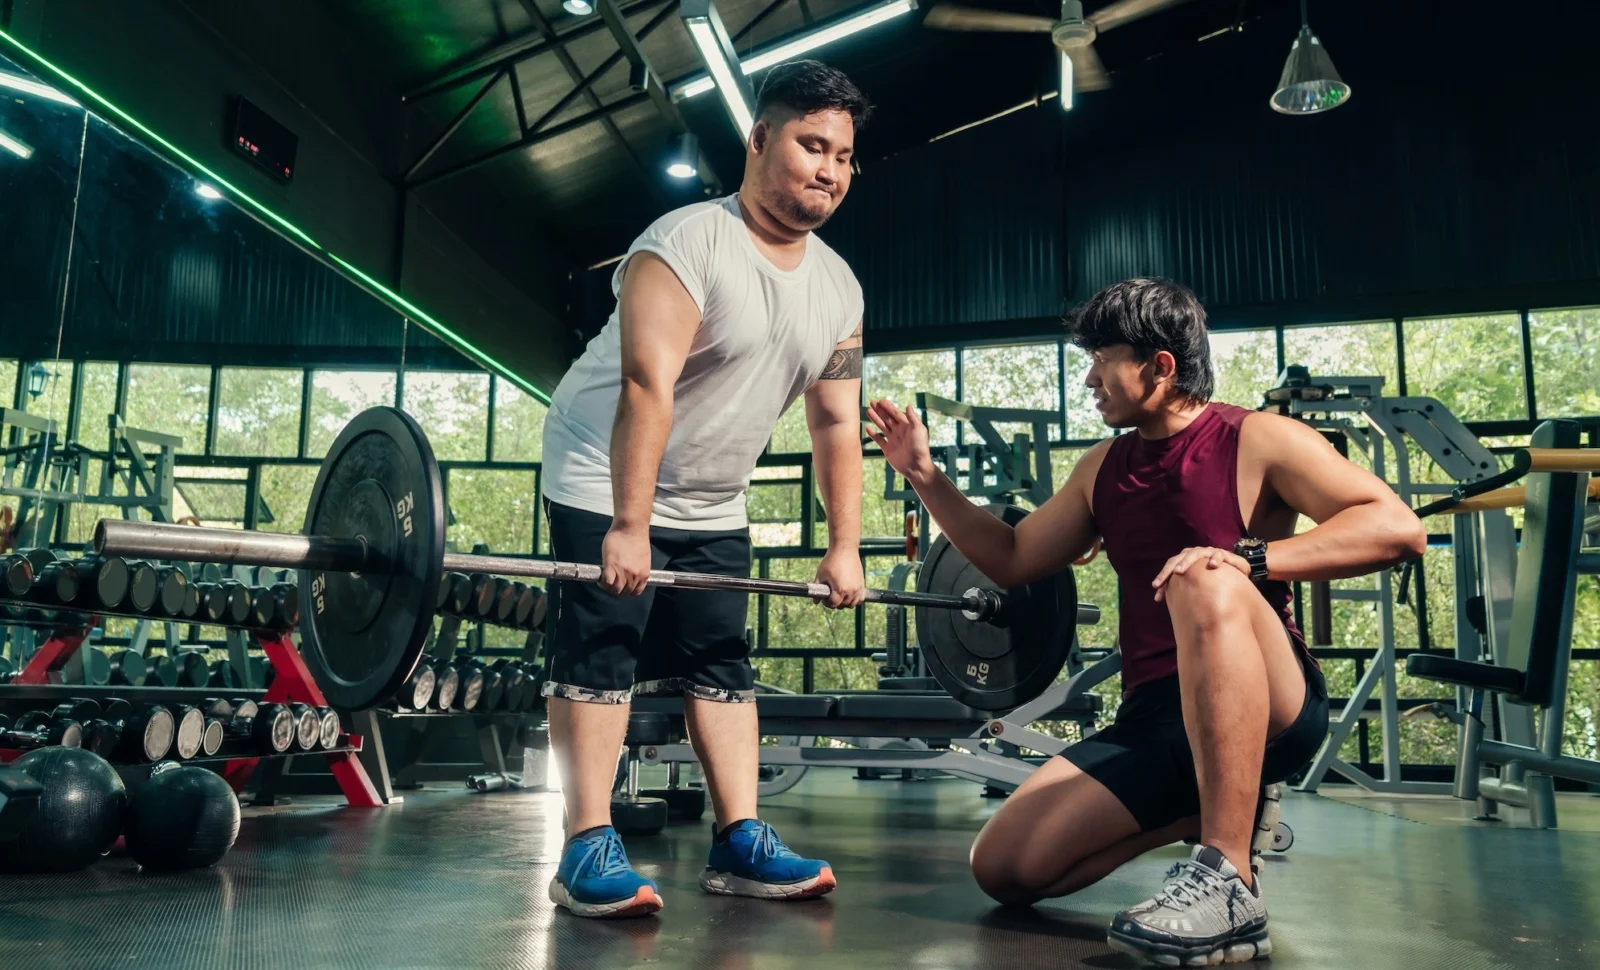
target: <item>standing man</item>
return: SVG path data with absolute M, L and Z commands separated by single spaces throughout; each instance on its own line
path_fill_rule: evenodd
M 602 564 L 601 584 L 562 583 L 545 685 L 551 741 L 563 781 L 569 840 L 550 890 L 553 901 L 582 916 L 639 916 L 662 909 L 655 884 L 633 871 L 609 817 L 610 793 L 633 690 L 683 692 L 689 738 L 705 773 L 717 829 L 700 885 L 707 892 L 780 899 L 815 898 L 836 886 L 827 862 L 798 857 L 756 815 L 759 735 L 743 593 L 646 586 L 652 568 L 748 576 L 751 560 L 745 489 L 781 414 L 803 393 L 818 480 L 829 518 L 829 547 L 815 578 L 832 589 L 827 607 L 852 608 L 865 598 L 860 556 L 862 292 L 846 262 L 813 234 L 836 210 L 849 190 L 854 139 L 871 109 L 847 76 L 813 60 L 773 68 L 760 89 L 739 193 L 662 216 L 636 240 L 614 275 L 618 309 L 559 384 L 544 430 L 544 487 L 555 558 Z
M 1188 837 L 1200 843 L 1152 899 L 1114 916 L 1108 935 L 1112 947 L 1169 966 L 1199 966 L 1263 957 L 1271 952 L 1264 899 L 1249 856 L 1262 785 L 1283 781 L 1313 756 L 1326 736 L 1329 707 L 1324 681 L 1292 619 L 1291 582 L 1358 577 L 1422 555 L 1426 536 L 1418 519 L 1384 482 L 1339 455 L 1320 434 L 1296 420 L 1210 401 L 1213 384 L 1205 311 L 1190 290 L 1165 280 L 1135 279 L 1112 285 L 1093 297 L 1071 322 L 1072 340 L 1092 357 L 1086 381 L 1107 426 L 1133 431 L 1095 445 L 1074 467 L 1064 488 L 1014 528 L 973 505 L 934 466 L 918 415 L 883 400 L 872 405 L 873 436 L 894 468 L 905 475 L 947 537 L 979 570 L 1004 589 L 1019 586 L 1066 568 L 1099 538 L 1118 577 L 1124 699 L 1113 724 L 1038 768 L 992 817 L 972 846 L 971 865 L 980 887 L 999 902 L 1024 905 L 1081 890 L 1148 850 Z M 1316 525 L 1296 535 L 1300 514 Z

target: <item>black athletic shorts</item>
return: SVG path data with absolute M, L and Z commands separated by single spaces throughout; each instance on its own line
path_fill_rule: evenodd
M 632 693 L 685 693 L 717 701 L 754 701 L 754 676 L 746 638 L 748 597 L 747 593 L 648 586 L 640 596 L 617 596 L 590 582 L 553 582 L 551 592 L 556 619 L 547 654 L 545 695 L 586 702 L 627 703 Z M 698 531 L 650 527 L 652 568 L 749 577 L 752 553 L 748 530 Z M 611 524 L 611 517 L 546 501 L 554 559 L 600 564 L 603 540 Z
M 1146 833 L 1200 813 L 1200 800 L 1193 756 L 1183 719 L 1178 677 L 1172 676 L 1137 687 L 1123 701 L 1111 726 L 1067 748 L 1061 755 L 1105 786 L 1120 800 Z M 1303 707 L 1294 722 L 1266 744 L 1262 770 L 1262 785 L 1283 782 L 1313 758 L 1327 735 L 1330 705 L 1322 671 L 1302 651 L 1301 656 L 1307 687 Z

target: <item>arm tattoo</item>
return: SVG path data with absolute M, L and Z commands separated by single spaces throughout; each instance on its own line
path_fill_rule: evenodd
M 863 364 L 863 353 L 860 347 L 833 350 L 828 362 L 818 377 L 823 380 L 835 380 L 858 379 L 862 376 Z

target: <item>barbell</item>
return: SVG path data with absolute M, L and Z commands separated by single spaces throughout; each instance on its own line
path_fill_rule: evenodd
M 355 416 L 329 448 L 311 493 L 301 536 L 115 519 L 98 521 L 92 542 L 98 555 L 299 569 L 302 654 L 331 706 L 358 711 L 383 702 L 400 690 L 420 660 L 431 628 L 441 577 L 446 571 L 511 576 L 567 582 L 599 582 L 599 565 L 445 552 L 445 505 L 440 471 L 424 432 L 408 414 L 392 407 L 374 407 Z M 1078 606 L 1071 569 L 1015 590 L 999 590 L 942 537 L 930 550 L 916 591 L 867 589 L 866 602 L 914 607 L 931 672 L 960 700 L 988 712 L 1025 702 L 1051 683 L 1066 661 L 1076 623 L 1097 619 L 1098 609 Z M 832 593 L 825 584 L 657 570 L 650 573 L 649 585 L 824 599 Z M 1011 522 L 1021 517 L 1022 509 L 993 507 Z

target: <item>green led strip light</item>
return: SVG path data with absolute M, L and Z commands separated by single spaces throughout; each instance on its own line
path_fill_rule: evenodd
M 171 156 L 180 160 L 230 197 L 243 202 L 262 216 L 293 236 L 314 253 L 325 257 L 356 278 L 370 292 L 402 311 L 466 356 L 499 375 L 546 405 L 550 403 L 549 396 L 445 325 L 366 273 L 319 244 L 301 229 L 256 200 L 168 141 L 4 30 L 0 30 L 0 37 L 33 63 L 41 67 L 167 152 Z

